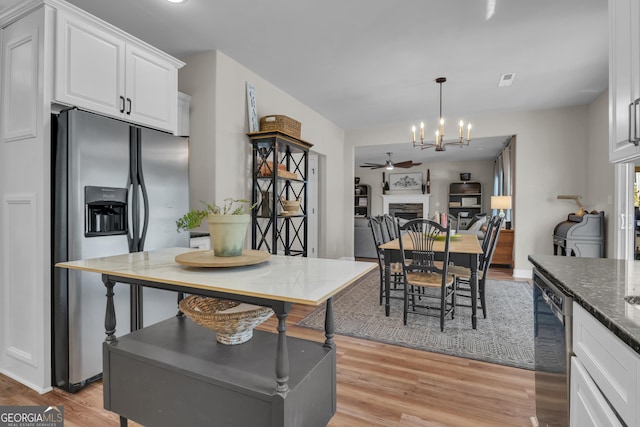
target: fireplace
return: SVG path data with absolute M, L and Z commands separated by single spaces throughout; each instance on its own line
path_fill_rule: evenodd
M 419 203 L 390 203 L 388 210 L 389 215 L 396 217 L 406 219 L 423 218 L 423 204 Z
M 420 218 L 427 218 L 429 214 L 429 204 L 430 194 L 408 194 L 404 195 L 400 194 L 393 194 L 391 195 L 382 195 L 383 201 L 383 214 L 389 214 L 398 217 L 407 219 Z

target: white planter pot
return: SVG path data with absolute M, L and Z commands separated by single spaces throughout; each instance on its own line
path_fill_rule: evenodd
M 209 214 L 207 219 L 212 247 L 215 256 L 226 257 L 237 256 L 241 256 L 248 226 L 251 219 L 251 215 L 215 215 Z

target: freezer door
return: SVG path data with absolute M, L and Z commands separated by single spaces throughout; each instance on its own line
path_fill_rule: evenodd
M 152 250 L 170 247 L 189 247 L 189 233 L 183 232 L 178 233 L 176 229 L 176 220 L 189 210 L 188 151 L 188 139 L 148 129 L 141 129 L 140 146 L 141 167 L 144 186 L 148 200 L 148 219 L 143 250 Z M 143 327 L 176 315 L 177 311 L 177 295 L 173 292 L 143 288 Z M 141 203 L 141 224 L 144 224 L 144 203 Z
M 68 260 L 76 260 L 128 253 L 127 235 L 85 237 L 85 186 L 127 188 L 129 172 L 129 126 L 125 123 L 82 111 L 72 110 L 64 114 L 69 114 L 67 138 L 68 156 Z M 99 274 L 68 270 L 68 285 L 69 381 L 73 385 L 102 373 L 102 343 L 105 337 L 104 323 L 106 302 L 106 290 Z M 129 285 L 118 284 L 115 288 L 115 303 L 117 322 L 117 334 L 129 333 Z

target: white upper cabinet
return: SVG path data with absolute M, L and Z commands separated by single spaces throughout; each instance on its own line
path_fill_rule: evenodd
M 56 20 L 56 46 L 54 98 L 56 102 L 119 118 L 134 123 L 176 133 L 177 119 L 177 71 L 182 63 L 122 33 L 92 17 L 87 17 L 59 9 Z
M 610 55 L 609 80 L 609 101 L 610 105 L 609 130 L 609 158 L 610 162 L 626 161 L 640 157 L 640 150 L 637 145 L 640 138 L 640 33 L 638 25 L 640 14 L 640 3 L 636 0 L 609 0 Z
M 125 42 L 120 38 L 88 21 L 72 15 L 62 10 L 57 10 L 56 34 L 55 91 L 54 97 L 58 102 L 87 109 L 95 112 L 113 116 L 121 116 L 124 112 L 125 96 Z
M 178 93 L 177 88 L 177 70 L 175 65 L 135 45 L 129 44 L 126 50 L 126 98 L 125 113 L 131 121 L 168 130 L 175 133 L 177 124 Z

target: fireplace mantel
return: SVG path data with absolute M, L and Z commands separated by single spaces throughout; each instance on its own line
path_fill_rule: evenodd
M 401 204 L 406 203 L 414 203 L 423 205 L 423 217 L 427 218 L 429 211 L 429 206 L 430 194 L 392 194 L 388 195 L 382 195 L 383 203 L 383 214 L 389 214 L 389 204 L 393 204 L 397 203 Z

